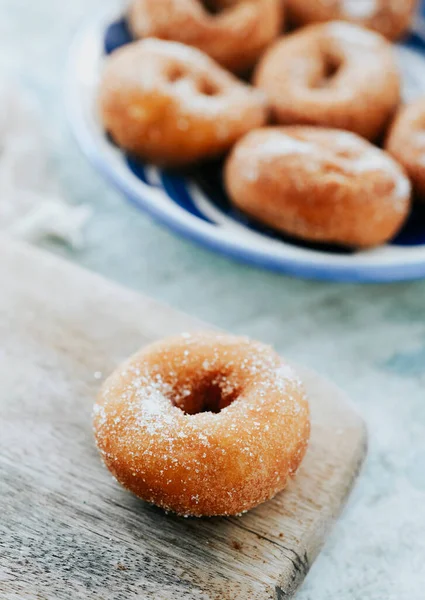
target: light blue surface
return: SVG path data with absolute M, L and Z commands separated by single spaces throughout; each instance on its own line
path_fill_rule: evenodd
M 280 352 L 329 376 L 348 392 L 365 417 L 371 434 L 369 459 L 349 506 L 308 578 L 297 600 L 424 600 L 425 528 L 425 282 L 373 285 L 332 284 L 297 280 L 235 263 L 174 236 L 122 201 L 121 197 L 96 174 L 77 149 L 66 123 L 62 100 L 63 76 L 69 45 L 80 21 L 86 13 L 104 5 L 109 0 L 75 0 L 65 3 L 54 0 L 0 0 L 0 73 L 14 75 L 36 94 L 52 150 L 52 168 L 57 171 L 66 194 L 71 201 L 91 203 L 96 213 L 88 231 L 86 248 L 81 253 L 72 253 L 59 245 L 45 244 L 52 250 L 124 284 L 236 333 L 245 333 L 273 344 Z M 91 589 L 87 597 L 94 597 Z

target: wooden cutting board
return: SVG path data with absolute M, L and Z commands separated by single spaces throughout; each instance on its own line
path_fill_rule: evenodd
M 0 598 L 4 600 L 130 600 L 137 599 L 168 600 L 254 600 L 291 597 L 307 573 L 352 486 L 365 455 L 366 440 L 365 427 L 340 390 L 316 374 L 302 370 L 311 399 L 313 425 L 311 445 L 300 472 L 288 489 L 271 501 L 239 518 L 185 519 L 165 514 L 120 488 L 101 463 L 94 444 L 91 423 L 92 404 L 102 379 L 125 357 L 141 346 L 163 336 L 205 327 L 196 320 L 122 288 L 52 256 L 2 238 L 0 244 Z

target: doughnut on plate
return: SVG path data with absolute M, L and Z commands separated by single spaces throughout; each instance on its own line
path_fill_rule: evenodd
M 104 377 L 123 359 L 142 346 L 164 336 L 206 327 L 197 321 L 42 252 L 3 238 L 0 242 L 0 329 L 2 334 L 0 404 L 0 536 L 6 552 L 0 553 L 0 595 L 2 599 L 85 600 L 261 600 L 290 598 L 305 577 L 352 488 L 365 454 L 366 438 L 364 424 L 341 391 L 319 375 L 301 368 L 311 402 L 312 416 L 312 437 L 307 456 L 291 485 L 272 500 L 240 517 L 203 519 L 176 517 L 141 501 L 118 485 L 102 465 L 95 447 L 91 414 L 94 398 Z
M 79 144 L 90 161 L 103 175 L 135 205 L 175 232 L 222 254 L 257 266 L 298 276 L 340 281 L 381 282 L 413 279 L 425 276 L 425 208 L 415 211 L 405 228 L 391 244 L 369 251 L 351 252 L 332 247 L 322 247 L 300 242 L 278 234 L 250 220 L 232 207 L 223 189 L 221 177 L 221 165 L 211 164 L 183 173 L 167 172 L 125 156 L 105 135 L 96 106 L 97 88 L 105 53 L 131 40 L 122 15 L 122 3 L 115 0 L 94 16 L 83 26 L 71 48 L 67 78 L 66 97 L 71 124 Z M 414 97 L 425 93 L 425 59 L 419 51 L 420 39 L 417 35 L 410 40 L 416 43 L 415 49 L 404 46 L 396 46 L 404 76 L 405 96 Z

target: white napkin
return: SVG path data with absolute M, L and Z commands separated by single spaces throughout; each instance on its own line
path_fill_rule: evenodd
M 49 164 L 49 153 L 47 140 L 43 132 L 37 111 L 29 94 L 14 83 L 0 84 L 0 229 L 27 241 L 35 242 L 47 237 L 54 237 L 76 248 L 82 247 L 84 239 L 83 234 L 84 227 L 92 213 L 92 209 L 86 205 L 73 206 L 66 202 Z

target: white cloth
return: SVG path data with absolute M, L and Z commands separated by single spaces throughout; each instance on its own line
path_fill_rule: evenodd
M 83 246 L 83 229 L 92 213 L 92 209 L 85 205 L 76 206 L 66 203 L 49 162 L 49 151 L 46 137 L 43 133 L 37 111 L 29 94 L 14 83 L 0 84 L 0 229 L 27 241 L 35 242 L 47 237 L 55 237 L 75 248 Z

